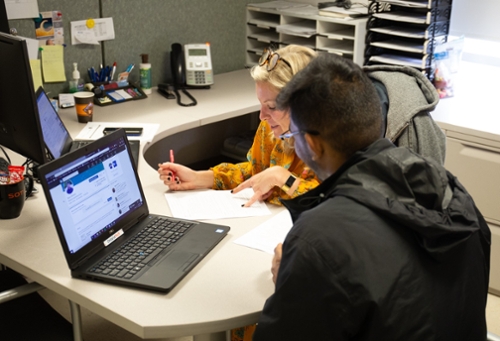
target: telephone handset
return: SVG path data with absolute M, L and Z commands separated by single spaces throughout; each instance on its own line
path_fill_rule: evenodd
M 186 90 L 185 66 L 184 55 L 182 48 L 182 45 L 178 43 L 171 44 L 171 50 L 170 54 L 171 60 L 171 69 L 173 81 L 173 90 L 177 98 L 177 103 L 181 106 L 195 106 L 197 103 L 196 99 L 190 94 Z M 180 89 L 186 96 L 190 98 L 192 102 L 187 104 L 181 102 L 181 98 L 179 92 Z
M 185 66 L 184 55 L 181 44 L 177 43 L 171 44 L 171 54 L 170 52 L 171 60 L 171 68 L 174 86 L 182 86 L 186 84 L 185 77 Z

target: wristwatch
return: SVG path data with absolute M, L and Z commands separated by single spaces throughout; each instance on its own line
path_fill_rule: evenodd
M 283 191 L 287 193 L 293 185 L 296 179 L 297 178 L 292 175 L 291 174 L 285 183 L 281 188 Z

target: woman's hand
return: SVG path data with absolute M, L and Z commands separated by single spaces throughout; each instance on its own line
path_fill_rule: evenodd
M 272 193 L 275 186 L 281 187 L 286 181 L 291 174 L 288 170 L 280 166 L 275 166 L 266 169 L 258 174 L 254 175 L 249 179 L 242 183 L 238 187 L 234 188 L 232 193 L 237 193 L 246 188 L 253 188 L 254 194 L 250 200 L 243 207 L 250 207 L 254 202 L 262 200 L 266 200 Z
M 213 171 L 195 171 L 185 166 L 174 163 L 166 162 L 158 165 L 158 172 L 160 178 L 169 189 L 174 191 L 198 189 L 203 188 L 212 188 L 213 180 Z
M 275 284 L 276 284 L 277 278 L 278 273 L 282 256 L 282 243 L 279 243 L 274 250 L 274 258 L 273 256 L 271 271 L 273 276 L 272 279 L 274 283 Z

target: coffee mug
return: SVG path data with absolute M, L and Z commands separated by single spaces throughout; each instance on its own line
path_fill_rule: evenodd
M 11 219 L 19 217 L 25 202 L 26 198 L 30 196 L 33 189 L 33 179 L 27 175 L 22 181 L 12 184 L 0 185 L 0 219 Z

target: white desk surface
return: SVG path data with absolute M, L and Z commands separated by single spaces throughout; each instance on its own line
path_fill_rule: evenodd
M 473 135 L 496 141 L 500 141 L 500 106 L 499 102 L 500 96 L 500 67 L 492 66 L 470 62 L 461 61 L 456 79 L 455 96 L 451 98 L 441 99 L 436 109 L 432 114 L 435 121 L 444 129 L 452 130 L 458 132 L 469 135 Z
M 270 271 L 271 255 L 234 244 L 235 239 L 265 221 L 268 217 L 219 220 L 213 222 L 232 226 L 229 235 L 168 294 L 160 294 L 81 280 L 71 278 L 43 193 L 27 200 L 20 218 L 0 221 L 0 262 L 82 306 L 143 338 L 173 337 L 204 334 L 226 330 L 256 322 L 265 301 L 273 291 Z M 147 99 L 104 107 L 95 107 L 94 121 L 159 123 L 160 127 L 153 143 L 169 135 L 199 126 L 260 110 L 255 94 L 254 83 L 246 69 L 216 76 L 214 86 L 209 90 L 189 90 L 199 102 L 195 107 L 179 107 L 174 100 L 168 100 L 155 92 Z M 468 132 L 480 131 L 500 141 L 499 107 L 494 105 L 497 86 L 492 84 L 499 79 L 500 72 L 483 71 L 477 64 L 467 66 L 463 62 L 461 72 L 466 82 L 456 89 L 456 98 L 442 100 L 433 116 L 443 128 L 463 129 Z M 151 213 L 170 214 L 164 195 L 164 188 L 158 177 L 156 170 L 148 166 L 141 154 L 139 172 Z M 73 137 L 85 126 L 77 122 L 74 108 L 59 111 Z M 484 87 L 472 81 L 482 72 L 488 72 L 487 78 L 492 77 L 491 84 Z M 282 209 L 270 206 L 274 214 Z
M 0 221 L 0 262 L 95 313 L 143 338 L 159 338 L 206 334 L 222 331 L 256 322 L 265 301 L 273 291 L 270 269 L 272 255 L 234 244 L 235 239 L 267 220 L 269 216 L 263 217 L 217 220 L 212 222 L 231 226 L 230 234 L 168 294 L 154 293 L 128 288 L 71 278 L 40 184 L 40 193 L 26 201 L 22 214 L 18 219 Z M 154 92 L 148 99 L 95 108 L 94 121 L 159 123 L 160 127 L 155 140 L 180 131 L 258 110 L 259 105 L 255 95 L 254 83 L 247 69 L 215 76 L 215 86 L 208 90 L 189 90 L 198 101 L 198 106 L 185 108 L 177 105 L 175 100 L 168 100 Z M 165 188 L 158 178 L 157 172 L 146 163 L 141 153 L 139 172 L 151 213 L 170 214 L 169 208 L 163 195 Z M 77 122 L 74 108 L 59 111 L 73 137 L 85 126 Z M 283 208 L 270 207 L 274 214 Z

